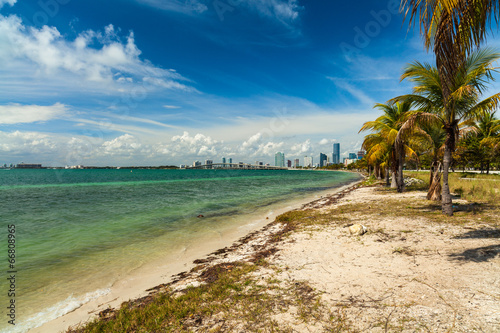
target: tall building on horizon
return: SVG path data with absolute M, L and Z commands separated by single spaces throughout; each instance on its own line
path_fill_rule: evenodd
M 305 156 L 304 159 L 304 167 L 312 167 L 313 165 L 313 157 L 311 156 L 312 157 Z
M 357 159 L 357 154 L 355 153 L 349 153 L 349 159 Z
M 320 153 L 319 166 L 322 167 L 326 166 L 327 164 L 327 155 L 322 153 Z
M 340 143 L 334 143 L 333 146 L 332 162 L 333 164 L 337 164 L 341 163 L 340 160 Z
M 277 152 L 275 155 L 275 166 L 278 167 L 285 167 L 285 157 L 284 153 L 280 152 Z
M 293 165 L 294 168 L 298 168 L 300 165 L 300 161 L 299 159 L 295 159 Z

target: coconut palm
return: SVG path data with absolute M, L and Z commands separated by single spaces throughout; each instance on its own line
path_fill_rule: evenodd
M 402 9 L 411 24 L 419 23 L 425 43 L 426 49 L 432 48 L 436 58 L 436 71 L 439 77 L 441 94 L 444 109 L 443 113 L 448 114 L 450 120 L 444 128 L 447 134 L 443 163 L 444 170 L 443 177 L 443 195 L 442 208 L 444 214 L 453 215 L 451 199 L 449 192 L 448 177 L 447 171 L 451 162 L 451 155 L 455 147 L 457 135 L 457 127 L 455 115 L 457 106 L 455 102 L 457 97 L 452 95 L 457 91 L 457 76 L 466 74 L 465 69 L 472 53 L 486 37 L 486 26 L 493 21 L 498 21 L 500 14 L 500 6 L 498 1 L 490 0 L 402 0 Z
M 404 159 L 408 149 L 404 141 L 405 140 L 396 142 L 396 138 L 401 127 L 406 119 L 406 116 L 410 110 L 411 106 L 411 102 L 407 101 L 398 102 L 388 104 L 377 103 L 374 107 L 383 111 L 383 114 L 374 121 L 366 122 L 362 127 L 359 132 L 370 130 L 377 132 L 379 136 L 385 140 L 387 144 L 387 152 L 390 157 L 387 165 L 391 168 L 393 177 L 393 185 L 390 187 L 397 187 L 398 192 L 404 191 L 403 170 Z
M 483 49 L 472 53 L 466 60 L 462 68 L 458 71 L 453 79 L 449 96 L 445 97 L 440 73 L 436 67 L 418 62 L 414 62 L 406 67 L 402 76 L 402 80 L 407 79 L 415 84 L 413 88 L 413 94 L 396 97 L 393 101 L 406 100 L 411 100 L 419 111 L 413 112 L 403 127 L 402 133 L 411 133 L 411 128 L 417 128 L 416 124 L 439 122 L 446 133 L 445 147 L 443 157 L 442 213 L 453 215 L 452 203 L 448 180 L 448 172 L 451 162 L 451 155 L 454 150 L 459 134 L 459 124 L 464 121 L 475 118 L 483 112 L 496 109 L 500 100 L 500 94 L 496 94 L 482 101 L 479 100 L 487 87 L 487 83 L 493 79 L 492 73 L 496 70 L 491 64 L 500 58 L 500 54 L 487 49 Z

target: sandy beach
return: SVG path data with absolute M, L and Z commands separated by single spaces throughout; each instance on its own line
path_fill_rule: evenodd
M 218 279 L 220 272 L 230 272 L 243 263 L 257 266 L 248 276 L 263 290 L 256 304 L 266 307 L 267 299 L 263 294 L 275 299 L 268 315 L 262 314 L 258 321 L 250 323 L 243 316 L 222 312 L 205 317 L 192 318 L 183 322 L 183 330 L 199 332 L 213 331 L 222 332 L 268 331 L 272 328 L 279 328 L 288 332 L 361 331 L 380 332 L 394 331 L 471 332 L 500 332 L 500 252 L 498 224 L 488 219 L 469 219 L 462 223 L 449 223 L 439 215 L 434 219 L 405 216 L 404 210 L 413 207 L 428 207 L 424 192 L 415 191 L 399 194 L 381 191 L 376 187 L 362 187 L 350 185 L 335 192 L 284 208 L 258 223 L 243 237 L 229 246 L 223 247 L 216 243 L 209 245 L 213 249 L 220 248 L 209 255 L 201 252 L 188 254 L 177 264 L 144 271 L 134 279 L 116 287 L 116 292 L 97 302 L 92 302 L 69 314 L 30 332 L 56 332 L 98 315 L 113 319 L 114 311 L 105 309 L 115 307 L 125 300 L 137 298 L 128 305 L 142 307 L 156 295 L 165 292 L 182 295 L 191 288 L 209 284 Z M 305 222 L 317 214 L 328 220 L 296 227 L 274 218 L 279 214 L 293 208 Z M 352 235 L 348 227 L 354 224 L 361 224 L 368 229 L 364 235 Z M 458 200 L 457 204 L 467 207 L 467 202 Z M 292 297 L 298 297 L 300 302 L 292 303 Z M 263 259 L 265 264 L 255 265 Z

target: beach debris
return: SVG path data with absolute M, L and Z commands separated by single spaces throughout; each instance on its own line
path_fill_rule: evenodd
M 349 231 L 351 235 L 359 236 L 365 234 L 367 231 L 368 230 L 366 226 L 359 224 L 356 224 L 349 226 Z
M 205 215 L 201 215 L 201 214 L 196 217 L 201 218 L 205 217 L 203 216 Z

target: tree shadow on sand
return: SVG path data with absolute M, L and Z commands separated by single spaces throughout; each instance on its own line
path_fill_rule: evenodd
M 500 229 L 494 228 L 489 228 L 485 229 L 475 229 L 453 237 L 455 239 L 489 239 L 500 238 Z
M 449 255 L 450 259 L 455 260 L 462 261 L 485 262 L 495 258 L 495 257 L 500 256 L 500 245 L 491 245 L 488 246 L 466 250 L 460 253 L 456 253 Z

